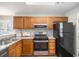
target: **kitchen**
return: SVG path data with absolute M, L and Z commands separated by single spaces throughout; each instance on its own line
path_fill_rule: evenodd
M 56 57 L 72 57 L 79 56 L 78 49 L 77 51 L 78 47 L 78 42 L 76 46 L 75 41 L 78 40 L 75 35 L 75 29 L 77 33 L 78 29 L 76 29 L 78 25 L 78 24 L 75 23 L 78 21 L 78 12 L 79 8 L 78 7 L 79 3 L 77 2 L 56 2 L 55 4 L 57 5 L 52 5 L 53 3 L 45 3 L 43 2 L 39 4 L 39 3 L 29 5 L 27 2 L 27 4 L 24 2 L 0 2 L 0 7 L 2 7 L 4 8 L 1 8 L 0 17 L 0 57 L 37 57 L 41 56 Z M 73 20 L 76 18 L 76 21 Z M 73 12 L 75 13 L 72 14 L 72 12 Z M 19 8 L 22 7 L 24 8 Z M 76 10 L 77 12 L 74 11 Z M 76 12 L 76 15 L 73 14 L 75 14 Z M 76 24 L 76 28 L 75 26 Z M 64 8 L 66 9 L 63 9 Z M 71 10 L 73 11 L 70 11 Z

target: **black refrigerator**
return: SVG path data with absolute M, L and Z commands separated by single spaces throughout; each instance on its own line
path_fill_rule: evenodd
M 69 22 L 71 23 L 65 23 L 59 22 L 61 23 L 54 23 L 54 26 L 53 35 L 56 39 L 56 50 L 57 56 L 62 57 L 72 57 L 74 53 L 74 27 L 73 23 Z

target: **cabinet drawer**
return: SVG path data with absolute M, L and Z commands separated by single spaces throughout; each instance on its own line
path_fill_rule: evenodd
M 31 39 L 23 39 L 23 43 L 24 41 L 26 43 L 27 41 L 27 43 L 32 42 L 34 41 Z
M 55 46 L 55 43 L 50 43 L 49 41 L 49 46 Z
M 49 50 L 55 50 L 55 47 L 49 47 Z
M 50 50 L 49 53 L 55 53 L 55 50 Z
M 56 54 L 55 50 L 49 50 L 49 55 L 55 55 Z
M 51 43 L 55 43 L 55 39 L 49 39 L 50 44 Z

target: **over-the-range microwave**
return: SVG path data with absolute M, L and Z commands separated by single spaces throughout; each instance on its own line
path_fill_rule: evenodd
M 47 24 L 34 24 L 33 27 L 35 29 L 47 29 Z

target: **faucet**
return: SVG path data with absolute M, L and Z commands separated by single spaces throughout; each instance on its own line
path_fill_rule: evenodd
M 6 42 L 2 41 L 2 45 L 6 44 L 4 43 Z

